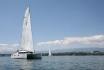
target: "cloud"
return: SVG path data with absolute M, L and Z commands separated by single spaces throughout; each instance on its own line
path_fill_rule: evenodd
M 51 45 L 65 45 L 63 46 L 68 45 L 73 45 L 81 43 L 82 44 L 91 44 L 104 45 L 104 35 L 94 35 L 96 36 L 84 37 L 67 37 L 63 39 L 65 40 L 57 40 L 53 41 L 41 42 L 37 43 L 38 46 L 42 46 Z
M 12 47 L 16 47 L 20 45 L 18 44 L 13 44 Z
M 40 46 L 47 45 L 61 45 L 61 44 L 63 40 L 56 40 L 54 41 L 42 42 L 36 44 Z
M 7 44 L 0 44 L 0 47 L 7 46 L 9 45 Z
M 10 48 L 8 44 L 0 44 L 0 51 L 5 51 L 12 50 L 12 48 Z
M 3 51 L 14 51 L 18 48 L 15 47 L 20 46 L 18 44 L 14 44 L 11 46 L 10 46 L 7 44 L 0 44 L 0 52 Z
M 1 49 L 0 47 L 0 51 L 12 51 L 13 49 L 14 48 L 6 47 L 2 47 Z

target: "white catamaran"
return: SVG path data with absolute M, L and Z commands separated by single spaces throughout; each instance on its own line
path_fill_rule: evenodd
M 12 57 L 10 58 L 20 58 L 33 59 L 41 59 L 42 57 L 42 55 L 37 53 L 35 53 L 34 48 L 32 34 L 31 24 L 30 17 L 30 11 L 29 6 L 26 10 L 24 17 L 23 26 L 22 32 L 21 43 L 19 48 L 21 49 L 17 50 L 17 52 L 16 52 L 10 56 Z

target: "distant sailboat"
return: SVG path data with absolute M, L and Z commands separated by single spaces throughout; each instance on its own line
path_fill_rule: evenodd
M 40 54 L 35 53 L 34 49 L 33 40 L 32 33 L 31 24 L 30 17 L 30 13 L 29 6 L 26 10 L 24 17 L 23 25 L 22 34 L 21 43 L 19 51 L 18 49 L 17 52 L 11 55 L 11 58 L 22 58 L 33 59 L 37 58 L 35 59 L 41 59 L 42 57 L 42 55 Z
M 49 55 L 47 56 L 51 56 L 51 52 L 49 48 Z

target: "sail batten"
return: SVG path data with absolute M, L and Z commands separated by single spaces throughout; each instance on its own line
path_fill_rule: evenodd
M 22 33 L 21 46 L 22 49 L 25 50 L 32 52 L 34 52 L 33 40 L 32 35 L 31 24 L 30 17 L 29 6 L 26 10 L 24 17 L 23 26 Z

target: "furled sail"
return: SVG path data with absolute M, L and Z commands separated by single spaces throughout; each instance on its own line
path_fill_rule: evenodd
M 26 50 L 32 52 L 34 52 L 33 40 L 32 35 L 31 24 L 30 17 L 30 13 L 29 6 L 26 10 L 24 17 L 23 25 L 22 34 L 21 45 L 21 49 Z

